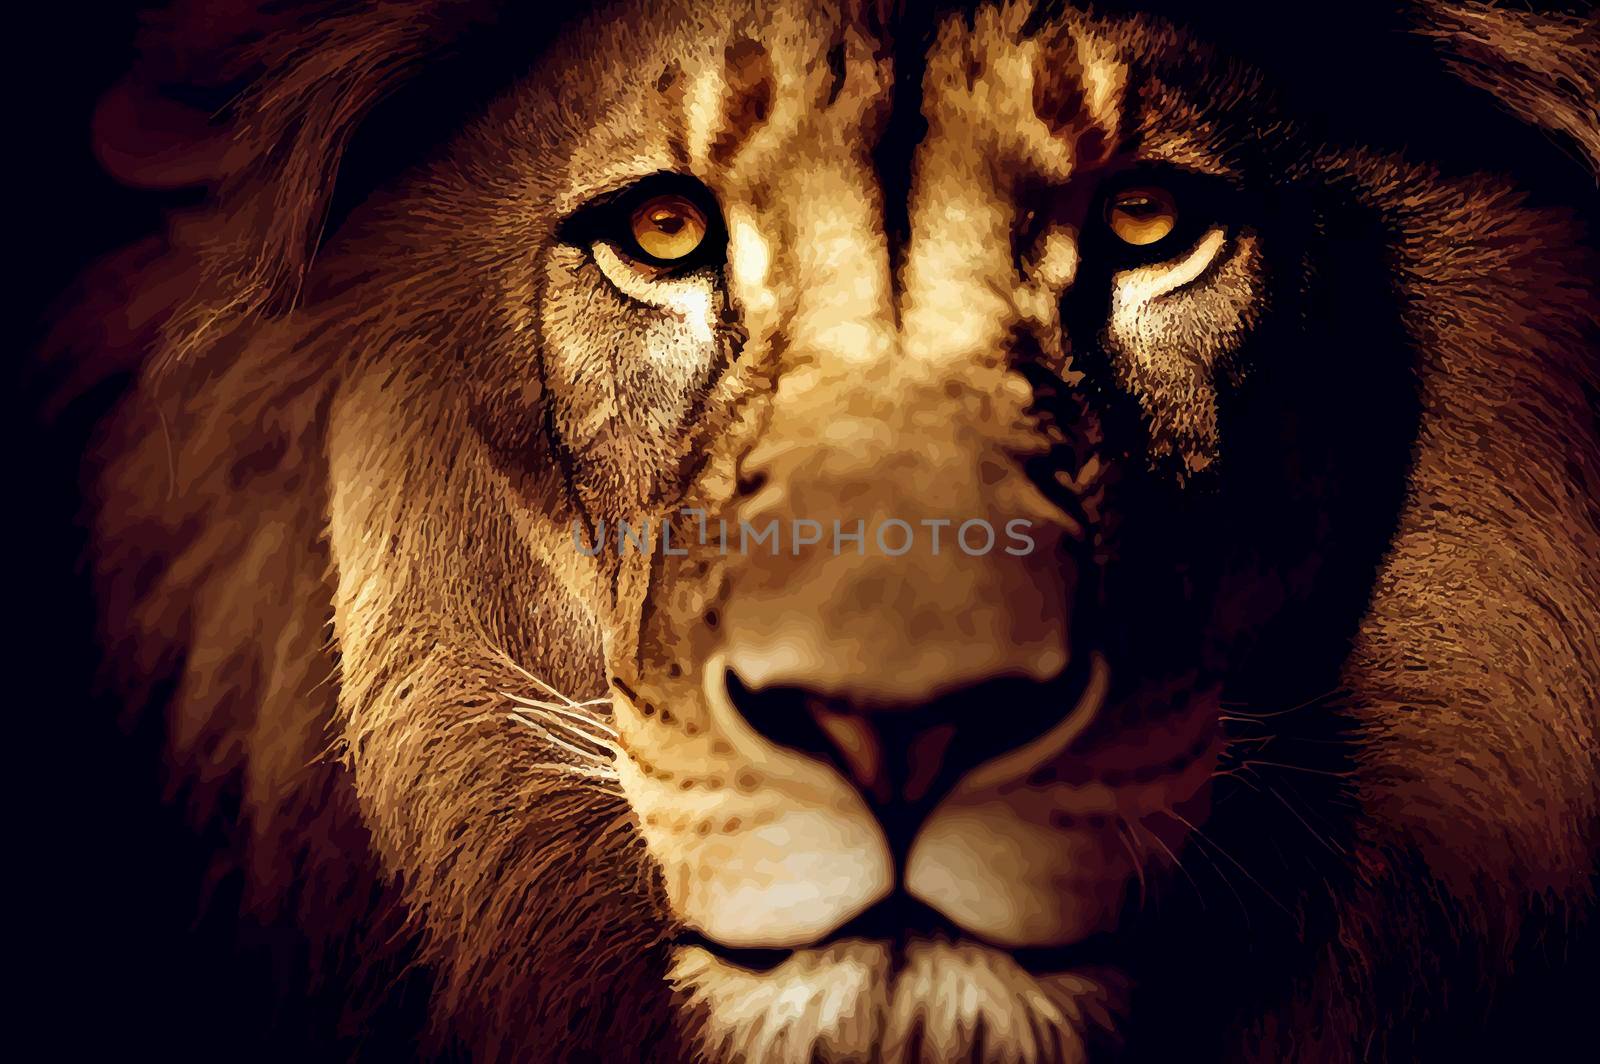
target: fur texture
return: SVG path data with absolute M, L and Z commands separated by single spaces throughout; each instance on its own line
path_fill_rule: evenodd
M 244 868 L 253 915 L 305 928 L 319 962 L 306 981 L 365 1008 L 396 964 L 433 972 L 432 1048 L 492 1059 L 1079 1059 L 1113 1043 L 1161 1059 L 1166 1039 L 1232 1060 L 1406 1059 L 1471 1040 L 1464 1018 L 1515 981 L 1529 942 L 1588 918 L 1600 845 L 1600 481 L 1592 167 L 1600 160 L 1600 52 L 1592 19 L 1433 2 L 1349 16 L 1348 36 L 1417 80 L 1336 91 L 1265 11 L 1185 17 L 1039 6 L 602 7 L 549 43 L 516 11 L 416 1 L 219 20 L 179 4 L 136 74 L 108 103 L 120 141 L 101 154 L 128 181 L 210 188 L 157 242 L 101 265 L 89 301 L 53 345 L 88 368 L 138 367 L 138 381 L 94 448 L 95 556 L 108 666 L 133 706 L 166 713 L 171 777 L 204 825 L 226 786 L 243 792 L 224 860 Z M 906 587 L 950 586 L 933 616 L 1003 614 L 1021 587 L 1050 587 L 1094 619 L 1111 673 L 1107 709 L 1025 799 L 970 798 L 998 835 L 1045 806 L 1081 819 L 1034 842 L 1106 871 L 1075 912 L 1136 891 L 1149 919 L 1124 932 L 1133 980 L 1076 971 L 1035 980 L 992 950 L 923 944 L 899 999 L 864 974 L 859 1002 L 823 992 L 881 961 L 862 942 L 790 960 L 793 994 L 685 946 L 703 837 L 736 857 L 759 817 L 859 800 L 835 776 L 753 761 L 700 687 L 701 667 L 796 586 L 833 590 L 806 605 L 835 632 L 861 613 L 848 573 L 572 551 L 571 530 L 698 506 L 715 516 L 810 513 L 943 447 L 952 470 L 991 456 L 1003 477 L 872 486 L 878 514 L 1037 507 L 1078 567 L 1069 575 L 918 572 Z M 1023 195 L 1072 183 L 1124 152 L 1213 181 L 1224 246 L 1173 303 L 1166 263 L 1099 273 L 1086 223 Z M 641 161 L 704 179 L 727 215 L 727 275 L 674 288 L 624 275 L 568 225 L 591 201 L 637 177 Z M 179 147 L 141 145 L 141 95 L 174 80 L 231 97 L 228 108 Z M 1078 804 L 1090 783 L 1193 730 L 1203 751 L 1102 814 Z M 397 114 L 433 93 L 440 115 L 425 150 L 395 153 Z M 1208 987 L 1208 951 L 1254 943 L 1228 993 Z M 1070 505 L 1034 487 L 1040 454 L 1069 474 Z M 887 370 L 828 360 L 848 347 L 909 353 Z M 859 424 L 865 443 L 830 465 L 827 434 Z M 982 1004 L 971 1017 L 927 1004 L 960 985 Z M 756 468 L 789 494 L 766 504 L 743 485 Z M 994 227 L 937 229 L 962 210 Z

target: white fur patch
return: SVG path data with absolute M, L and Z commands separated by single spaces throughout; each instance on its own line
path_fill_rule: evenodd
M 927 940 L 910 943 L 897 967 L 887 945 L 848 939 L 821 950 L 799 952 L 769 972 L 754 972 L 727 963 L 698 946 L 677 949 L 669 979 L 703 1021 L 698 1037 L 708 1058 L 778 1064 L 807 1064 L 815 1060 L 909 1064 L 921 1060 L 1070 1064 L 1086 1058 L 1085 1035 L 1090 1028 L 1112 1029 L 1122 996 L 1118 978 L 1104 971 L 1033 976 L 1004 953 L 978 946 Z
M 1197 279 L 1220 253 L 1226 242 L 1226 234 L 1221 228 L 1214 228 L 1207 231 L 1186 256 L 1174 263 L 1166 263 L 1120 272 L 1115 277 L 1115 314 L 1119 312 L 1133 313 L 1144 304 L 1169 294 Z

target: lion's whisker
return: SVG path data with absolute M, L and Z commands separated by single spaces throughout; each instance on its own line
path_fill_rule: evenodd
M 514 712 L 507 715 L 511 719 L 536 731 L 549 742 L 587 761 L 594 762 L 607 762 L 615 755 L 615 751 L 602 740 L 571 731 L 567 733 L 571 737 L 594 745 L 599 751 L 583 749 L 559 735 L 551 728 L 540 722 Z
M 1294 705 L 1283 709 L 1270 711 L 1252 711 L 1247 708 L 1248 703 L 1225 701 L 1221 704 L 1226 716 L 1241 723 L 1253 722 L 1278 718 L 1308 709 L 1340 696 L 1343 692 L 1343 688 L 1334 688 Z
M 568 706 L 578 706 L 577 702 L 509 657 L 505 658 L 510 667 L 526 678 L 538 685 L 551 695 L 560 700 Z
M 1294 912 L 1274 895 L 1242 864 L 1192 822 L 1169 807 L 1160 812 L 1181 824 L 1199 841 L 1209 846 L 1236 868 L 1271 902 L 1288 916 L 1293 917 Z
M 575 700 L 532 672 L 513 657 L 510 653 L 490 639 L 480 633 L 480 637 L 493 658 L 522 677 L 530 681 L 558 700 L 567 708 L 577 708 L 608 703 L 610 699 L 598 698 L 581 701 Z
M 1307 817 L 1301 813 L 1287 797 L 1258 773 L 1254 772 L 1249 766 L 1245 766 L 1236 773 L 1238 780 L 1258 793 L 1269 794 L 1283 806 L 1285 810 L 1299 822 L 1313 838 L 1334 853 L 1341 856 L 1347 855 L 1346 849 L 1327 837 L 1313 825 Z
M 568 777 L 583 780 L 587 783 L 597 783 L 602 785 L 599 789 L 606 793 L 622 797 L 623 793 L 614 776 L 598 769 L 591 769 L 554 762 L 543 762 L 530 766 L 532 771 L 548 775 Z
M 569 708 L 584 708 L 610 705 L 611 700 L 603 698 L 586 700 L 581 702 L 575 702 L 567 700 L 559 704 L 503 691 L 498 693 L 524 704 L 563 711 L 570 711 Z
M 575 712 L 573 710 L 549 703 L 520 696 L 513 693 L 501 691 L 497 693 L 509 699 L 520 706 L 555 714 L 581 725 L 586 728 L 591 728 L 608 738 L 613 739 L 617 738 L 617 732 L 603 721 L 592 716 Z M 605 700 L 600 704 L 605 704 L 610 700 Z
M 1353 772 L 1321 769 L 1279 762 L 1259 760 L 1249 760 L 1241 762 L 1240 768 L 1251 768 L 1259 766 L 1323 776 L 1338 779 L 1345 779 L 1353 776 Z
M 588 757 L 598 757 L 602 755 L 592 751 L 608 751 L 604 740 L 554 723 L 540 722 L 528 717 L 513 714 L 513 718 L 524 724 L 567 744 L 587 744 L 588 749 L 583 750 Z
M 1131 833 L 1126 817 L 1117 815 L 1117 832 L 1119 840 L 1129 854 L 1138 882 L 1139 909 L 1143 909 L 1146 903 L 1147 887 L 1144 861 L 1136 842 Z
M 1141 828 L 1161 850 L 1190 884 L 1195 894 L 1202 911 L 1206 911 L 1207 907 L 1204 892 L 1187 868 L 1172 849 L 1152 830 L 1135 820 L 1126 821 L 1132 829 L 1137 830 Z

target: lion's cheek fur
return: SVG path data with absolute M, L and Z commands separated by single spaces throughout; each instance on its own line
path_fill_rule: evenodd
M 1415 264 L 1420 283 L 1449 314 L 1419 310 L 1412 323 L 1424 361 L 1424 408 L 1408 499 L 1345 675 L 1362 697 L 1368 738 L 1361 783 L 1378 836 L 1409 839 L 1448 890 L 1461 899 L 1481 898 L 1485 916 L 1541 897 L 1558 907 L 1584 900 L 1600 802 L 1594 708 L 1600 701 L 1600 636 L 1591 620 L 1600 596 L 1600 534 L 1592 501 L 1600 487 L 1600 454 L 1593 440 L 1554 429 L 1584 418 L 1593 368 L 1583 342 L 1587 293 L 1531 309 L 1518 298 L 1523 289 L 1550 290 L 1594 274 L 1563 216 L 1527 213 L 1469 256 Z M 1440 206 L 1436 224 L 1449 234 L 1509 208 L 1500 192 L 1476 191 Z M 1535 393 L 1517 383 L 1536 376 L 1547 382 Z
M 595 689 L 594 651 L 556 654 L 552 647 L 596 648 L 594 620 L 574 610 L 571 599 L 517 538 L 495 478 L 450 403 L 433 403 L 434 416 L 417 416 L 416 396 L 369 378 L 343 387 L 329 409 L 329 542 L 336 572 L 334 627 L 341 660 L 336 732 L 382 867 L 397 880 L 423 932 L 422 958 L 435 966 L 442 984 L 434 1008 L 449 1031 L 512 1056 L 562 1036 L 574 1046 L 624 1044 L 647 1056 L 666 1034 L 666 986 L 659 938 L 666 925 L 655 873 L 633 833 L 634 814 L 615 789 L 559 771 L 505 713 L 506 691 L 527 689 L 529 669 L 566 691 Z M 585 971 L 591 975 L 561 990 L 529 975 L 543 971 Z
M 1554 426 L 1583 422 L 1593 377 L 1580 299 L 1530 309 L 1519 292 L 1593 275 L 1560 215 L 1523 215 L 1493 244 L 1456 259 L 1406 262 L 1433 301 L 1420 300 L 1408 323 L 1423 358 L 1423 417 L 1405 504 L 1342 675 L 1352 695 L 1361 747 L 1347 784 L 1359 807 L 1356 838 L 1334 906 L 1335 933 L 1314 962 L 1298 998 L 1252 1028 L 1262 1053 L 1292 1045 L 1333 1056 L 1342 1041 L 1387 1038 L 1367 998 L 1377 986 L 1401 988 L 1446 978 L 1463 967 L 1481 973 L 1504 970 L 1528 931 L 1521 914 L 1552 914 L 1558 924 L 1592 906 L 1596 825 L 1600 823 L 1600 764 L 1593 707 L 1600 703 L 1600 633 L 1591 621 L 1600 596 L 1600 534 L 1592 501 L 1600 487 L 1600 452 L 1590 436 L 1561 433 Z M 1462 241 L 1482 217 L 1505 209 L 1493 189 L 1447 191 L 1421 206 L 1437 229 Z M 1450 1004 L 1443 999 L 1412 1004 L 1419 1019 Z M 1303 1033 L 1319 1026 L 1329 1045 L 1311 1050 Z M 1461 951 L 1459 957 L 1435 952 L 1440 935 Z M 1536 394 L 1520 384 L 1533 377 L 1547 382 Z

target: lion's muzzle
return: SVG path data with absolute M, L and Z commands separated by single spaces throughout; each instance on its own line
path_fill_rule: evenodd
M 1070 644 L 1070 605 L 1078 567 L 1065 525 L 1040 504 L 1015 461 L 984 440 L 979 426 L 964 426 L 962 406 L 945 398 L 942 418 L 833 418 L 819 440 L 811 430 L 785 439 L 781 420 L 744 464 L 746 491 L 736 510 L 741 527 L 821 527 L 817 545 L 788 542 L 741 552 L 729 570 L 721 649 L 731 704 L 753 727 L 780 744 L 837 765 L 875 806 L 898 849 L 904 849 L 922 816 L 967 770 L 1044 732 L 1073 708 L 1086 675 Z
M 735 922 L 731 907 L 700 906 L 698 921 L 710 937 L 752 945 L 813 939 L 888 897 L 909 895 L 947 917 L 954 928 L 1000 944 L 1033 945 L 1071 941 L 1103 925 L 1106 906 L 1061 897 L 1054 861 L 1028 862 L 1028 839 L 1007 837 L 1020 822 L 999 790 L 1061 752 L 1098 708 L 1105 694 L 1104 663 L 1073 644 L 1073 603 L 1085 563 L 1077 527 L 1041 495 L 1011 448 L 1018 438 L 994 431 L 993 407 L 972 403 L 964 387 L 926 385 L 899 371 L 847 391 L 864 413 L 823 415 L 791 392 L 741 466 L 741 487 L 726 520 L 739 530 L 780 530 L 771 540 L 742 537 L 725 570 L 715 641 L 704 659 L 703 689 L 714 731 L 745 737 L 739 752 L 774 778 L 807 777 L 806 828 L 778 862 L 861 870 L 837 896 Z M 1064 840 L 1043 827 L 1090 881 L 1100 877 L 1095 840 Z M 801 908 L 831 915 L 803 919 L 814 931 L 803 936 L 787 925 Z M 1004 886 L 986 899 L 971 897 L 970 883 L 998 879 Z M 977 841 L 968 828 L 994 819 Z M 775 889 L 734 891 L 777 898 Z

